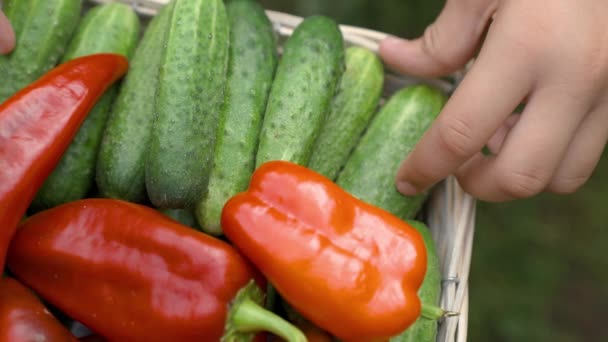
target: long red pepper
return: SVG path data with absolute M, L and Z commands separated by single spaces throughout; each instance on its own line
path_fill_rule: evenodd
M 98 54 L 79 58 L 58 66 L 27 87 L 23 89 L 0 105 L 0 271 L 4 265 L 7 246 L 14 233 L 15 228 L 40 186 L 56 165 L 73 138 L 88 113 L 99 98 L 111 84 L 124 75 L 128 68 L 128 60 L 123 56 L 111 54 Z
M 25 287 L 16 280 L 11 278 L 0 278 L 0 342 L 14 342 L 37 341 L 60 342 L 76 342 L 77 340 L 45 307 L 41 301 L 37 298 L 33 292 Z
M 229 244 L 183 225 L 151 208 L 119 200 L 105 199 L 86 199 L 69 203 L 35 214 L 21 223 L 9 249 L 7 264 L 16 277 L 60 310 L 111 341 L 143 341 L 147 342 L 188 341 L 250 341 L 259 330 L 268 330 L 294 342 L 306 341 L 301 332 L 277 316 L 264 310 L 259 304 L 264 295 L 252 280 L 260 274 Z
M 422 236 L 410 225 L 385 211 L 356 199 L 325 177 L 304 167 L 285 161 L 271 161 L 260 166 L 253 175 L 248 190 L 231 198 L 223 208 L 221 224 L 226 236 L 253 262 L 275 287 L 284 299 L 308 320 L 344 341 L 383 341 L 403 331 L 423 313 L 417 292 L 425 276 L 427 256 Z M 440 309 L 436 308 L 436 317 L 442 314 Z

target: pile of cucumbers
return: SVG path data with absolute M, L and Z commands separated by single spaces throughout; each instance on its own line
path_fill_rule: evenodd
M 81 0 L 4 0 L 4 9 L 17 34 L 17 47 L 11 55 L 0 57 L 0 103 L 56 65 L 79 56 L 101 52 L 120 53 L 130 58 L 130 68 L 126 77 L 107 92 L 91 112 L 59 164 L 40 190 L 29 209 L 32 213 L 85 197 L 108 197 L 150 205 L 191 226 L 213 235 L 221 235 L 220 218 L 222 207 L 228 198 L 245 189 L 255 168 L 269 160 L 288 160 L 311 168 L 331 179 L 358 198 L 387 210 L 416 226 L 426 239 L 429 256 L 429 268 L 420 294 L 427 303 L 438 302 L 440 290 L 439 264 L 431 236 L 423 223 L 414 220 L 427 194 L 406 198 L 395 189 L 394 176 L 398 166 L 438 114 L 447 99 L 440 91 L 425 85 L 414 85 L 399 90 L 383 102 L 384 69 L 379 57 L 364 48 L 346 45 L 337 23 L 325 16 L 312 16 L 304 19 L 280 47 L 271 22 L 255 0 L 172 0 L 145 25 L 130 6 L 118 3 L 95 6 L 84 12 Z M 393 341 L 434 341 L 437 328 L 435 321 L 420 321 Z

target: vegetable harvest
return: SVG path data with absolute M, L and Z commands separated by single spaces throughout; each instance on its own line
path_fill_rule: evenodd
M 424 278 L 427 258 L 422 237 L 415 229 L 391 214 L 358 200 L 321 175 L 297 164 L 284 161 L 266 162 L 255 171 L 248 190 L 230 199 L 225 206 L 222 215 L 222 225 L 227 236 L 268 278 L 282 296 L 307 319 L 344 340 L 371 341 L 396 335 L 414 322 L 421 315 L 421 303 L 416 293 Z
M 113 341 L 220 341 L 227 323 L 228 341 L 237 341 L 260 330 L 268 329 L 289 341 L 304 341 L 301 332 L 276 315 L 266 311 L 261 307 L 262 293 L 253 281 L 257 276 L 255 271 L 243 257 L 227 243 L 184 226 L 151 208 L 123 201 L 110 199 L 84 199 L 55 207 L 32 216 L 22 223 L 10 246 L 7 264 L 16 277 L 33 289 L 49 302 L 101 335 Z
M 354 43 L 332 18 L 317 15 L 305 18 L 285 36 L 256 0 L 168 0 L 151 20 L 136 15 L 138 8 L 122 4 L 87 5 L 79 0 L 7 0 L 4 7 L 16 29 L 17 43 L 14 54 L 0 57 L 0 99 L 15 94 L 0 105 L 0 269 L 6 278 L 0 278 L 0 341 L 38 341 L 45 331 L 51 334 L 43 341 L 182 341 L 259 342 L 280 339 L 290 342 L 318 341 L 395 342 L 407 341 L 436 342 L 438 320 L 451 314 L 438 307 L 441 291 L 440 264 L 432 235 L 419 214 L 427 195 L 403 196 L 394 188 L 395 167 L 417 142 L 445 104 L 446 95 L 431 86 L 417 84 L 394 89 L 377 54 Z M 24 307 L 25 316 L 14 315 Z
M 16 226 L 39 188 L 58 162 L 91 108 L 108 87 L 126 72 L 128 63 L 125 57 L 112 54 L 98 54 L 90 56 L 78 58 L 61 65 L 22 90 L 0 105 L 0 267 L 4 266 L 5 253 Z

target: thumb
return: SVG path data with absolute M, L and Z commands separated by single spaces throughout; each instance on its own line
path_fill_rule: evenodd
M 2 11 L 0 11 L 0 54 L 4 54 L 10 52 L 13 48 L 15 44 L 15 39 L 14 32 L 8 20 Z
M 398 72 L 424 77 L 435 77 L 445 75 L 462 67 L 473 55 L 484 31 L 497 6 L 498 0 L 447 0 L 446 5 L 434 23 L 427 27 L 422 37 L 412 40 L 407 40 L 394 37 L 389 37 L 383 40 L 380 45 L 380 54 L 385 63 Z

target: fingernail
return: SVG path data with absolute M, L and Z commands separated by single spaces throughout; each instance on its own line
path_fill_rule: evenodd
M 387 36 L 387 37 L 383 39 L 382 44 L 383 45 L 391 47 L 401 47 L 405 41 L 406 42 L 408 41 L 406 40 L 396 36 Z
M 391 35 L 387 35 L 383 40 L 384 43 L 394 43 L 400 41 L 400 38 L 396 36 Z
M 397 188 L 399 192 L 407 196 L 413 196 L 417 194 L 418 192 L 416 188 L 411 183 L 404 181 L 399 181 L 397 184 Z

